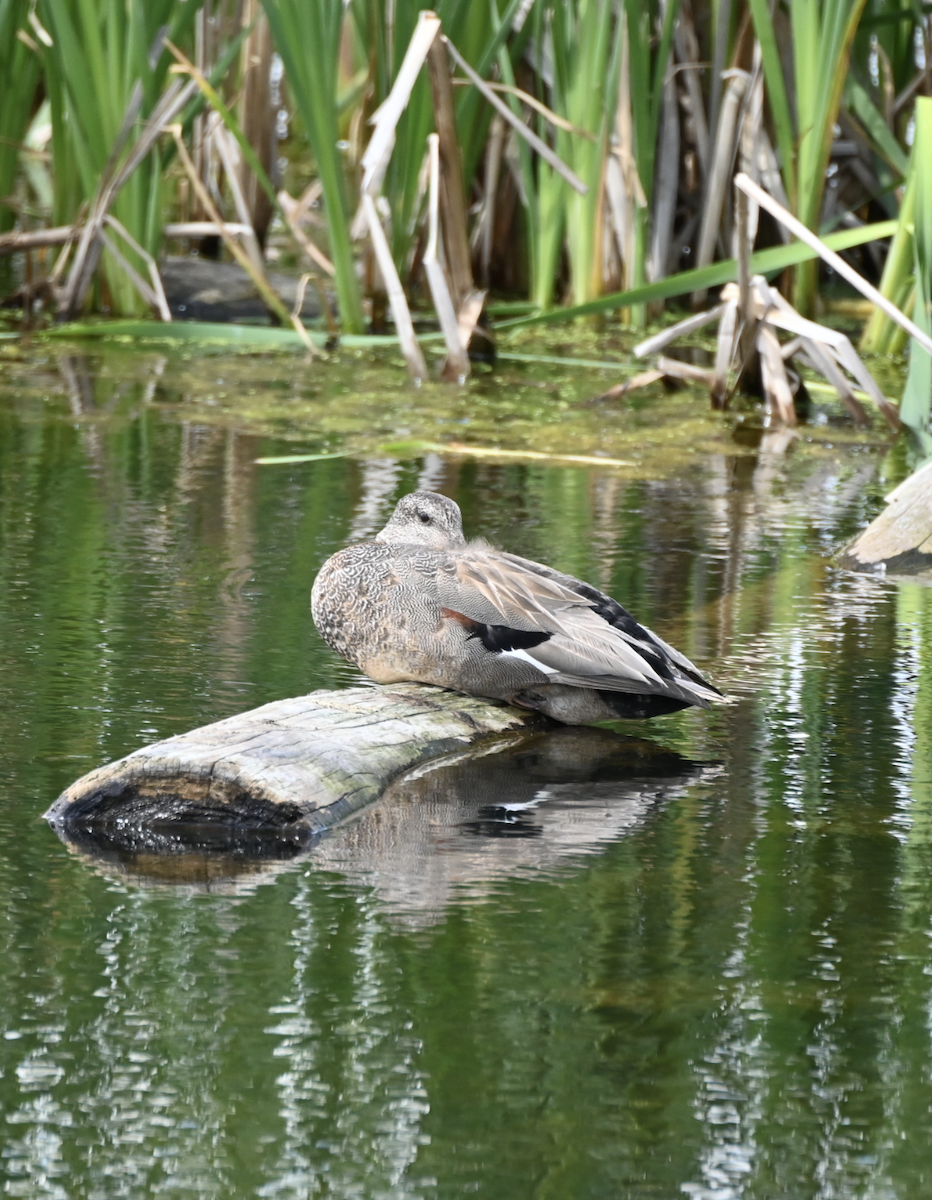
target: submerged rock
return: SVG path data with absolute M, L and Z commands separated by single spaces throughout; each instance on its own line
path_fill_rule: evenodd
M 168 256 L 160 266 L 161 278 L 173 319 L 212 322 L 269 323 L 269 314 L 250 277 L 238 264 L 191 256 Z M 268 272 L 269 282 L 287 307 L 292 310 L 298 294 L 299 277 L 277 272 Z M 320 301 L 316 289 L 309 284 L 305 290 L 300 315 L 305 322 L 321 317 Z

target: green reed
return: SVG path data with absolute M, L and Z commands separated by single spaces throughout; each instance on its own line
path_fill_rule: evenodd
M 350 227 L 353 207 L 344 176 L 344 161 L 340 143 L 338 102 L 339 62 L 345 10 L 342 0 L 262 0 L 274 40 L 283 61 L 292 95 L 302 116 L 323 191 L 328 226 L 330 254 L 335 268 L 335 279 L 343 326 L 349 332 L 361 332 L 364 323 L 361 292 L 356 273 Z
M 0 233 L 12 228 L 17 214 L 11 199 L 18 168 L 20 148 L 26 133 L 39 75 L 39 60 L 31 46 L 27 20 L 30 0 L 0 0 L 0 110 Z
M 512 112 L 544 139 L 589 188 L 584 197 L 507 129 L 496 194 L 486 196 L 492 109 L 473 86 L 456 86 L 457 123 L 468 202 L 475 217 L 506 214 L 505 193 L 517 194 L 516 216 L 496 221 L 492 260 L 517 259 L 537 311 L 568 301 L 577 312 L 621 284 L 624 295 L 646 295 L 645 289 L 685 272 L 709 190 L 709 160 L 721 133 L 717 123 L 728 68 L 753 72 L 757 41 L 764 80 L 764 125 L 771 137 L 790 207 L 812 230 L 839 220 L 873 222 L 902 213 L 904 232 L 893 243 L 884 286 L 903 303 L 912 303 L 914 188 L 897 193 L 907 168 L 906 135 L 916 107 L 917 29 L 922 29 L 922 11 L 891 0 L 742 0 L 532 0 L 439 0 L 443 31 L 480 75 L 511 90 L 503 95 Z M 30 0 L 0 0 L 0 202 L 14 191 L 19 151 L 41 84 L 52 114 L 53 223 L 73 223 L 101 185 L 137 82 L 144 97 L 123 153 L 166 85 L 170 58 L 154 44 L 160 31 L 187 47 L 196 15 L 231 17 L 229 2 L 187 0 L 36 0 L 32 21 Z M 420 0 L 261 0 L 286 74 L 286 100 L 298 109 L 313 169 L 322 185 L 327 251 L 333 262 L 342 328 L 352 334 L 364 329 L 362 241 L 354 241 L 352 225 L 359 198 L 359 159 L 368 138 L 368 119 L 392 88 L 420 10 Z M 391 249 L 403 283 L 417 294 L 424 227 L 426 138 L 434 123 L 426 71 L 409 98 L 382 187 Z M 175 216 L 166 200 L 165 167 L 169 150 L 161 149 L 144 160 L 116 200 L 113 212 L 147 251 L 158 252 L 163 224 Z M 105 253 L 103 261 L 112 312 L 133 316 L 140 304 L 124 274 Z M 819 266 L 811 261 L 795 267 L 795 302 L 803 311 L 814 309 Z M 622 162 L 628 229 L 607 202 L 607 177 Z M 853 176 L 833 144 L 855 138 L 861 175 Z M 730 207 L 726 201 L 714 257 L 731 254 Z M 875 321 L 866 334 L 869 346 L 896 348 L 895 335 Z M 828 169 L 844 180 L 826 207 Z M 218 90 L 232 103 L 237 88 L 235 73 Z M 14 223 L 14 210 L 0 203 L 0 230 Z M 695 46 L 684 57 L 683 28 Z M 629 311 L 641 320 L 647 311 L 638 303 Z
M 811 229 L 818 230 L 832 141 L 848 65 L 849 55 L 865 0 L 790 0 L 790 36 L 781 40 L 767 0 L 749 0 L 756 33 L 760 42 L 768 99 L 781 155 L 785 189 L 795 214 Z M 810 262 L 797 271 L 793 302 L 801 312 L 813 311 L 818 277 L 816 264 Z M 785 77 L 783 50 L 791 50 L 792 71 Z
M 54 218 L 59 224 L 74 221 L 82 202 L 91 200 L 109 168 L 137 82 L 143 89 L 138 121 L 146 119 L 164 89 L 171 58 L 157 40 L 164 33 L 173 41 L 186 41 L 197 11 L 193 4 L 159 0 L 38 0 L 37 11 L 52 44 L 42 47 L 44 77 L 52 113 L 55 211 Z M 115 200 L 113 212 L 139 244 L 152 254 L 158 253 L 162 230 L 163 170 L 158 148 L 142 162 Z M 124 271 L 105 253 L 103 262 L 113 312 L 127 314 L 139 311 L 140 301 Z M 126 142 L 129 150 L 134 140 L 135 122 Z
M 910 224 L 912 228 L 913 256 L 913 321 L 927 333 L 932 334 L 932 216 L 932 181 L 928 166 L 932 152 L 932 98 L 922 97 L 916 101 L 914 139 L 912 151 Z M 927 350 L 911 340 L 908 377 L 901 404 L 901 418 L 919 437 L 926 455 L 932 453 L 932 437 L 929 430 L 930 410 L 932 403 L 932 360 Z

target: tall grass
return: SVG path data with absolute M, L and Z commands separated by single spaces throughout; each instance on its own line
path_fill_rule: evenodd
M 351 206 L 344 178 L 344 162 L 340 147 L 338 103 L 339 62 L 345 8 L 342 0 L 262 0 L 275 43 L 282 58 L 295 102 L 302 116 L 324 195 L 332 260 L 343 325 L 349 333 L 361 332 L 363 325 L 362 297 L 356 273 L 350 233 Z
M 583 303 L 599 291 L 602 224 L 602 175 L 615 108 L 623 21 L 614 17 L 613 6 L 605 0 L 585 0 L 577 5 L 537 4 L 535 14 L 535 50 L 540 62 L 549 43 L 553 50 L 553 83 L 546 98 L 553 110 L 571 124 L 573 130 L 558 129 L 555 140 L 557 152 L 590 187 L 585 197 L 572 190 L 555 170 L 543 162 L 531 164 L 529 156 L 523 158 L 526 192 L 534 197 L 533 171 L 537 169 L 536 192 L 531 218 L 537 224 L 536 259 L 532 262 L 533 300 L 540 307 L 550 307 L 557 278 L 560 255 L 565 245 L 569 267 L 569 295 L 574 303 Z M 547 132 L 541 120 L 538 132 Z
M 781 47 L 768 0 L 749 0 L 761 51 L 769 101 L 781 154 L 784 185 L 793 213 L 810 229 L 818 230 L 831 147 L 852 44 L 866 0 L 790 0 L 790 47 Z M 797 268 L 793 303 L 805 314 L 813 311 L 817 289 L 817 264 L 810 262 Z M 793 51 L 789 86 L 785 77 L 781 48 Z
M 26 133 L 39 75 L 39 60 L 37 54 L 19 35 L 24 34 L 29 41 L 27 18 L 30 0 L 0 0 L 0 107 L 0 233 L 12 228 L 17 217 L 11 194 L 15 184 L 21 143 Z
M 152 109 L 164 87 L 171 58 L 160 46 L 163 34 L 175 41 L 186 41 L 197 11 L 192 3 L 163 0 L 38 0 L 37 11 L 52 44 L 43 47 L 44 76 L 51 107 L 53 133 L 55 218 L 60 224 L 74 220 L 81 203 L 92 199 L 107 171 L 116 165 L 112 160 L 137 83 L 143 94 L 138 119 L 144 119 Z M 157 147 L 140 165 L 116 199 L 113 211 L 131 235 L 151 254 L 158 253 L 162 227 L 162 165 Z M 103 262 L 112 310 L 131 315 L 141 303 L 132 285 L 118 265 L 105 253 Z M 125 131 L 125 149 L 133 145 L 136 122 Z
M 381 188 L 390 209 L 390 244 L 400 276 L 408 280 L 421 232 L 425 201 L 423 173 L 428 135 L 434 128 L 432 101 L 427 77 L 422 72 L 397 127 L 394 151 Z M 352 23 L 347 32 L 358 64 L 369 71 L 368 93 L 363 112 L 364 117 L 376 109 L 390 93 L 423 5 L 419 0 L 351 0 Z M 442 22 L 442 29 L 464 57 L 482 76 L 488 74 L 504 44 L 521 0 L 442 0 L 433 7 Z M 489 110 L 472 88 L 456 88 L 457 130 L 467 188 L 471 192 L 482 159 L 490 120 Z
M 781 180 L 792 210 L 810 228 L 875 221 L 901 212 L 907 225 L 916 200 L 915 184 L 901 195 L 917 93 L 925 87 L 921 46 L 929 53 L 928 19 L 922 6 L 906 7 L 894 0 L 663 0 L 440 0 L 437 10 L 445 34 L 480 75 L 502 89 L 511 113 L 547 142 L 589 189 L 581 196 L 516 133 L 497 122 L 490 137 L 492 110 L 473 85 L 455 88 L 457 130 L 468 202 L 487 266 L 521 260 L 510 281 L 526 280 L 528 299 L 540 312 L 564 302 L 579 310 L 619 287 L 637 296 L 680 294 L 683 289 L 644 291 L 665 277 L 731 254 L 730 173 L 739 166 Z M 0 0 L 0 192 L 12 191 L 18 150 L 41 75 L 53 122 L 54 222 L 72 222 L 106 176 L 137 82 L 143 97 L 121 153 L 127 152 L 165 85 L 170 58 L 155 43 L 160 30 L 186 46 L 197 13 L 232 20 L 229 0 L 110 0 L 34 0 Z M 298 109 L 311 167 L 321 187 L 326 249 L 334 265 L 340 320 L 346 332 L 359 332 L 364 325 L 364 242 L 353 237 L 359 198 L 359 160 L 368 138 L 369 118 L 392 89 L 420 10 L 419 0 L 261 0 L 285 73 L 285 103 Z M 424 236 L 426 144 L 435 120 L 426 75 L 418 80 L 402 117 L 382 187 L 384 219 L 399 276 L 417 301 Z M 164 221 L 175 216 L 166 204 L 164 160 L 157 148 L 140 166 L 116 200 L 115 215 L 145 249 L 157 253 Z M 889 284 L 906 303 L 915 273 L 912 243 L 905 234 L 893 243 Z M 123 273 L 103 255 L 111 309 L 132 315 L 139 303 Z M 815 309 L 820 269 L 812 260 L 795 268 L 795 303 L 804 311 Z M 748 160 L 756 122 L 778 159 Z M 744 101 L 728 83 L 728 72 L 744 72 Z M 232 105 L 239 87 L 234 75 L 219 89 Z M 10 225 L 14 211 L 0 207 L 0 223 Z M 221 204 L 222 172 L 211 183 Z M 643 319 L 646 309 L 637 303 L 628 312 Z
M 913 319 L 919 328 L 932 335 L 932 189 L 929 164 L 932 159 L 932 98 L 921 97 L 916 103 L 914 141 L 912 154 L 913 168 L 910 175 L 911 193 L 910 221 L 913 247 Z M 901 405 L 901 418 L 920 438 L 925 454 L 932 453 L 932 437 L 929 429 L 930 407 L 932 403 L 932 359 L 926 350 L 913 341 L 910 345 L 910 358 L 908 378 Z

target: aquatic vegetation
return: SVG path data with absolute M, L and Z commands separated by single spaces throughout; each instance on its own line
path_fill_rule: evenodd
M 29 9 L 28 0 L 0 0 L 0 105 L 0 234 L 12 228 L 17 214 L 11 202 L 19 156 L 24 141 L 39 72 L 39 61 L 33 49 L 16 34 L 23 29 Z
M 46 40 L 38 42 L 43 68 L 43 80 L 51 103 L 54 198 L 53 221 L 63 225 L 75 220 L 81 205 L 89 204 L 112 177 L 125 155 L 131 154 L 141 123 L 154 112 L 163 91 L 172 56 L 163 48 L 163 37 L 185 39 L 197 14 L 193 5 L 167 0 L 102 0 L 94 5 L 73 0 L 40 0 L 37 9 Z M 161 242 L 163 211 L 163 154 L 157 141 L 137 165 L 113 200 L 112 211 L 132 237 L 151 254 L 157 253 Z M 138 295 L 125 270 L 105 250 L 103 260 L 112 311 L 129 314 L 139 309 Z M 127 253 L 137 271 L 146 269 L 131 248 Z
M 343 322 L 348 333 L 362 332 L 363 313 L 350 236 L 350 203 L 346 191 L 339 133 L 338 67 L 342 35 L 344 11 L 343 0 L 322 0 L 310 4 L 297 0 L 263 0 L 275 43 L 282 57 L 291 90 L 304 121 L 325 200 L 330 250 Z
M 928 21 L 920 10 L 895 8 L 890 0 L 795 0 L 773 7 L 760 0 L 673 0 L 648 4 L 610 0 L 492 0 L 484 5 L 444 0 L 436 10 L 453 65 L 456 136 L 475 279 L 482 285 L 527 297 L 534 310 L 518 320 L 565 319 L 600 311 L 619 311 L 623 320 L 640 327 L 670 298 L 703 293 L 734 278 L 732 178 L 742 169 L 784 203 L 811 230 L 836 235 L 875 274 L 883 267 L 886 239 L 900 220 L 883 286 L 909 304 L 915 271 L 908 233 L 916 186 L 899 195 L 911 145 L 926 140 L 919 114 L 929 39 Z M 46 220 L 81 234 L 88 204 L 97 223 L 87 236 L 101 244 L 111 214 L 132 238 L 122 264 L 110 248 L 101 251 L 106 286 L 95 298 L 115 315 L 138 315 L 146 289 L 133 282 L 171 227 L 173 237 L 245 237 L 254 258 L 262 256 L 243 182 L 255 167 L 266 207 L 274 202 L 285 219 L 275 236 L 309 259 L 317 287 L 331 274 L 343 333 L 385 332 L 385 272 L 377 268 L 359 187 L 366 186 L 385 232 L 394 272 L 414 308 L 429 303 L 421 269 L 428 246 L 426 140 L 437 119 L 426 67 L 417 64 L 402 89 L 376 186 L 362 177 L 374 118 L 402 79 L 421 10 L 415 0 L 263 1 L 232 12 L 228 4 L 125 0 L 4 0 L 0 7 L 1 68 L 0 190 L 17 191 L 12 175 L 25 126 L 41 94 L 50 101 L 53 203 Z M 752 206 L 751 228 L 768 275 L 791 268 L 793 302 L 804 315 L 813 314 L 820 266 L 767 221 Z M 266 116 L 243 112 L 243 80 L 265 21 L 281 62 Z M 299 197 L 275 193 L 255 144 L 264 121 L 273 123 L 308 185 Z M 197 78 L 210 118 L 167 109 L 173 71 Z M 441 189 L 439 267 L 451 269 L 451 211 Z M 47 296 L 55 304 L 67 254 L 49 242 Z M 174 152 L 187 146 L 199 181 L 194 199 Z M 877 349 L 900 345 L 874 324 L 866 340 Z M 133 169 L 111 198 L 107 181 L 127 162 Z M 454 167 L 441 156 L 442 179 Z

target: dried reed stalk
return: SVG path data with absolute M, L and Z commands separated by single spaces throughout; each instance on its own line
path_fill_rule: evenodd
M 454 308 L 458 310 L 465 296 L 474 289 L 469 247 L 467 210 L 460 151 L 457 134 L 448 52 L 444 38 L 434 38 L 427 53 L 427 63 L 433 103 L 436 132 L 431 143 L 431 172 L 434 172 L 434 156 L 436 156 L 443 215 L 443 237 Z
M 447 348 L 447 357 L 443 370 L 444 377 L 464 382 L 469 374 L 470 368 L 466 345 L 461 339 L 457 319 L 456 310 L 445 270 L 439 258 L 440 204 L 440 137 L 436 132 L 428 136 L 429 156 L 429 183 L 428 242 L 423 261 L 436 311 Z
M 367 190 L 362 191 L 362 211 L 367 222 L 375 256 L 384 281 L 401 348 L 413 380 L 418 384 L 428 377 L 427 367 L 415 334 L 405 294 L 392 257 L 390 249 L 379 219 L 373 196 Z
M 818 237 L 744 173 L 739 173 L 734 180 L 736 186 L 753 198 L 793 234 L 808 245 L 843 278 L 850 283 L 923 347 L 928 353 L 932 354 L 932 339 Z

